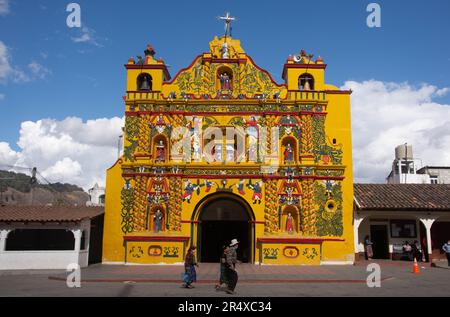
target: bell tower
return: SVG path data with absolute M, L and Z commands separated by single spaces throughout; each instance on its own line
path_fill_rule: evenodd
M 161 93 L 163 82 L 169 81 L 171 77 L 164 62 L 161 58 L 157 59 L 155 57 L 156 52 L 152 46 L 148 45 L 146 50 L 144 51 L 145 57 L 137 56 L 137 60 L 130 58 L 125 66 L 127 70 L 127 92 L 146 92 Z
M 306 91 L 319 91 L 325 89 L 325 81 L 324 79 L 326 66 L 320 56 L 314 62 L 313 60 L 314 54 L 307 54 L 303 49 L 300 53 L 293 56 L 290 55 L 283 69 L 283 79 L 284 79 L 289 91 L 295 91 L 299 90 Z

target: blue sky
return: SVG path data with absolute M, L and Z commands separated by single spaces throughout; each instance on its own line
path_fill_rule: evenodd
M 153 44 L 159 57 L 165 59 L 173 76 L 180 68 L 188 66 L 196 55 L 208 49 L 208 43 L 214 36 L 223 34 L 223 24 L 216 18 L 228 11 L 239 20 L 233 25 L 233 37 L 240 39 L 245 50 L 262 67 L 270 71 L 280 83 L 282 66 L 288 55 L 296 53 L 303 49 L 323 58 L 328 65 L 325 81 L 340 87 L 347 81 L 361 82 L 372 79 L 383 82 L 408 83 L 417 89 L 424 83 L 443 89 L 450 86 L 450 0 L 420 1 L 416 0 L 378 1 L 349 0 L 345 1 L 263 1 L 224 0 L 220 1 L 134 1 L 78 0 L 82 10 L 82 23 L 91 40 L 86 42 L 75 42 L 83 33 L 83 29 L 69 29 L 66 25 L 66 6 L 71 1 L 39 0 L 35 1 L 1 0 L 9 3 L 9 11 L 0 16 L 0 40 L 7 47 L 9 64 L 16 72 L 28 75 L 28 80 L 14 80 L 11 76 L 0 83 L 0 142 L 6 142 L 16 152 L 21 122 L 48 118 L 62 120 L 69 116 L 87 119 L 123 117 L 124 105 L 121 97 L 125 91 L 125 71 L 123 66 L 129 57 L 141 55 L 147 43 Z M 380 3 L 382 10 L 382 27 L 370 29 L 366 24 L 366 7 L 371 2 Z M 450 104 L 449 93 L 433 97 L 434 102 Z M 30 64 L 38 65 L 33 73 Z

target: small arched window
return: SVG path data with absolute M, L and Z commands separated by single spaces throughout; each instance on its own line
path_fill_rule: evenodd
M 299 90 L 314 90 L 314 78 L 312 75 L 305 73 L 300 76 L 298 82 L 299 86 Z
M 144 74 L 140 74 L 137 79 L 137 86 L 138 90 L 146 90 L 151 91 L 152 89 L 152 76 L 146 73 L 142 73 Z

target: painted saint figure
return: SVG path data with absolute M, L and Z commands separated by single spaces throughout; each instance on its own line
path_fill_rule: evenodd
M 224 42 L 221 49 L 222 54 L 222 58 L 227 59 L 229 58 L 229 50 L 228 43 L 226 42 Z
M 230 76 L 225 72 L 220 75 L 220 77 L 221 91 L 230 91 L 231 89 L 231 85 Z
M 156 147 L 156 162 L 164 162 L 165 160 L 166 155 L 165 154 L 165 147 L 164 142 L 162 139 Z
M 162 115 L 158 115 L 158 119 L 156 124 L 159 125 L 163 125 L 165 124 L 164 119 Z
M 154 229 L 157 234 L 162 228 L 162 220 L 163 216 L 162 212 L 158 209 L 153 217 L 154 217 Z
M 291 214 L 292 213 L 288 213 L 287 219 L 286 222 L 286 230 L 289 234 L 293 234 L 294 229 L 293 228 L 293 218 Z
M 287 162 L 292 163 L 294 160 L 294 155 L 293 150 L 290 144 L 288 143 L 285 148 L 284 155 L 285 164 Z

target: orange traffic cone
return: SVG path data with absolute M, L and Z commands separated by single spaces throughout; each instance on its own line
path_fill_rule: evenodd
M 418 265 L 417 259 L 415 258 L 414 258 L 413 273 L 416 274 L 420 274 L 420 269 Z

